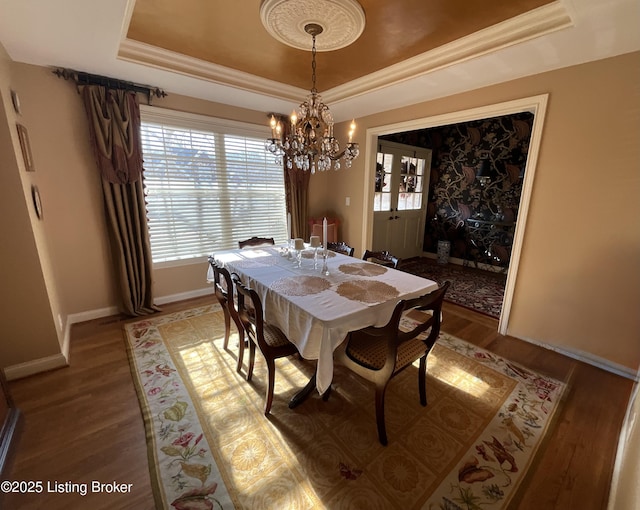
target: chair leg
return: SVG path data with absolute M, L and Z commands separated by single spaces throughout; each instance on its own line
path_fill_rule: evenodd
M 265 405 L 264 414 L 267 415 L 269 414 L 272 405 L 275 380 L 275 364 L 273 359 L 269 359 L 265 358 L 266 360 L 268 376 L 268 382 L 266 392 L 265 401 Z
M 255 344 L 250 339 L 249 344 L 249 361 L 247 373 L 247 378 L 246 376 L 247 381 L 251 381 L 255 362 Z
M 427 406 L 426 387 L 426 356 L 421 358 L 420 357 L 419 374 L 419 383 L 418 381 L 419 386 L 420 402 L 422 406 Z
M 382 445 L 386 446 L 388 442 L 387 439 L 386 429 L 384 415 L 384 400 L 386 388 L 386 385 L 382 386 L 377 386 L 376 389 L 375 399 L 376 407 L 376 413 L 377 425 L 379 440 Z
M 225 329 L 225 333 L 223 347 L 225 349 L 227 349 L 230 335 L 230 314 L 225 305 L 223 308 L 224 319 Z
M 237 372 L 240 373 L 242 369 L 244 356 L 245 344 L 245 339 L 244 330 L 241 328 L 239 328 L 239 346 L 237 366 Z

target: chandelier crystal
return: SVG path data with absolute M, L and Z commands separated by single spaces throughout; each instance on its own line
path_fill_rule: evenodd
M 337 170 L 341 168 L 341 159 L 346 167 L 350 167 L 353 160 L 359 156 L 359 144 L 352 141 L 356 126 L 353 120 L 350 126 L 349 140 L 344 149 L 340 150 L 340 144 L 333 134 L 334 120 L 329 108 L 322 100 L 316 89 L 316 36 L 323 32 L 323 28 L 317 24 L 311 23 L 304 26 L 305 31 L 312 36 L 312 88 L 305 101 L 301 103 L 297 112 L 293 112 L 290 118 L 290 128 L 287 133 L 283 133 L 283 126 L 272 114 L 270 124 L 272 136 L 266 140 L 265 147 L 268 152 L 276 156 L 276 163 L 281 164 L 285 163 L 290 170 L 294 166 L 302 171 L 310 171 L 313 175 L 316 171 Z

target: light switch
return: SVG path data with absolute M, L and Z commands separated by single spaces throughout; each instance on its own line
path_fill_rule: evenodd
M 346 197 L 345 200 L 345 204 L 346 206 L 350 206 L 350 197 Z

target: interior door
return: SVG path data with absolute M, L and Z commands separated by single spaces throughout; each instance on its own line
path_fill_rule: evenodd
M 380 142 L 378 148 L 375 178 L 374 201 L 373 250 L 386 250 L 401 258 L 408 258 L 421 255 L 424 237 L 427 195 L 429 184 L 431 157 L 431 150 L 390 142 Z

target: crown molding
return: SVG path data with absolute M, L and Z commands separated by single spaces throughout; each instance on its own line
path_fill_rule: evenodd
M 165 71 L 169 71 L 191 77 L 198 78 L 214 83 L 287 101 L 297 102 L 308 93 L 308 90 L 288 85 L 247 73 L 154 46 L 129 39 L 124 39 L 121 43 L 118 53 L 118 59 L 148 66 Z
M 557 1 L 474 33 L 435 49 L 403 61 L 340 86 L 321 92 L 326 104 L 345 100 L 392 85 L 526 41 L 574 26 L 573 22 L 563 2 Z M 118 53 L 119 59 L 205 80 L 214 83 L 286 101 L 297 102 L 309 91 L 278 82 L 129 39 L 123 38 Z
M 345 100 L 420 76 L 536 38 L 574 26 L 573 22 L 563 3 L 558 1 L 538 8 L 464 37 L 447 44 L 352 81 L 346 84 L 322 92 L 324 101 L 333 103 Z

